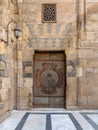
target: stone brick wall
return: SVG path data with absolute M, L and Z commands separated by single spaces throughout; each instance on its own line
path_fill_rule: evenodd
M 33 56 L 35 52 L 35 50 L 45 50 L 49 51 L 53 50 L 57 51 L 58 50 L 65 50 L 66 58 L 66 67 L 67 71 L 66 76 L 67 85 L 66 94 L 66 107 L 69 108 L 90 108 L 94 106 L 95 109 L 97 105 L 97 96 L 93 90 L 94 88 L 96 91 L 96 84 L 93 88 L 95 80 L 93 77 L 93 84 L 89 83 L 89 88 L 87 88 L 88 82 L 87 77 L 88 75 L 88 79 L 92 79 L 91 78 L 88 74 L 87 70 L 89 71 L 88 63 L 87 61 L 91 62 L 91 60 L 95 60 L 96 61 L 94 48 L 98 49 L 93 45 L 97 44 L 97 43 L 93 37 L 97 37 L 97 34 L 95 34 L 95 29 L 91 26 L 93 26 L 92 23 L 96 26 L 97 26 L 95 19 L 91 24 L 89 21 L 90 17 L 90 10 L 92 10 L 92 6 L 96 5 L 96 1 L 89 1 L 85 2 L 82 0 L 79 3 L 73 0 L 74 1 L 64 1 L 66 0 L 58 1 L 43 1 L 38 1 L 40 0 L 35 1 L 31 0 L 32 1 L 28 1 L 24 0 L 26 1 L 20 1 L 19 6 L 19 13 L 20 11 L 19 17 L 21 22 L 22 34 L 22 44 L 20 44 L 19 52 L 20 58 L 21 56 L 20 65 L 20 77 L 19 82 L 20 80 L 20 85 L 18 90 L 19 96 L 19 108 L 25 109 L 30 107 L 32 108 L 33 93 L 32 89 L 33 85 L 33 78 L 32 80 L 33 72 Z M 56 3 L 57 7 L 57 22 L 52 24 L 46 23 L 42 24 L 41 4 L 44 3 L 53 3 L 51 2 Z M 96 67 L 95 67 L 90 68 L 94 74 L 97 69 L 97 64 Z M 93 93 L 93 96 L 89 95 L 89 92 L 87 92 L 90 88 Z M 29 101 L 29 95 L 31 95 L 31 104 Z M 90 102 L 91 96 L 94 101 Z M 20 92 L 24 91 L 24 93 L 23 94 Z M 91 29 L 92 27 L 93 31 L 89 29 Z M 96 19 L 94 14 L 93 18 L 94 17 Z M 95 68 L 94 72 L 93 68 Z M 85 85 L 82 84 L 84 83 Z
M 68 82 L 67 85 L 67 95 L 66 102 L 67 106 L 77 106 L 77 79 L 76 75 L 77 57 L 77 52 L 76 45 L 77 37 L 76 16 L 76 2 L 74 1 L 66 1 L 64 0 L 60 1 L 56 1 L 52 0 L 51 2 L 49 0 L 45 1 L 38 1 L 40 0 L 35 1 L 31 0 L 32 1 L 26 1 L 26 0 L 21 3 L 21 1 L 19 5 L 20 13 L 20 17 L 22 32 L 22 44 L 20 49 L 22 56 L 22 63 L 23 65 L 21 69 L 23 70 L 22 75 L 23 75 L 22 80 L 22 85 L 18 91 L 24 91 L 23 95 L 21 92 L 17 92 L 20 93 L 20 108 L 29 108 L 28 104 L 33 108 L 32 104 L 33 98 L 33 77 L 32 79 L 33 73 L 33 57 L 35 53 L 36 50 L 43 51 L 41 50 L 52 51 L 65 51 L 66 56 L 67 60 L 67 72 L 66 77 Z M 56 23 L 42 23 L 42 13 L 41 8 L 43 3 L 52 3 L 56 3 L 57 13 L 57 19 Z M 31 96 L 31 104 L 29 101 L 29 96 L 28 98 L 29 93 Z M 73 68 L 70 70 L 71 66 Z M 72 83 L 73 84 L 75 85 L 73 87 Z M 74 90 L 73 91 L 73 92 L 70 91 Z M 69 94 L 72 93 L 72 95 Z
M 97 57 L 98 49 L 98 32 L 97 34 L 98 26 L 98 1 L 96 0 L 95 1 L 91 0 L 87 0 L 86 3 L 84 3 L 85 8 L 84 15 L 85 16 L 84 23 L 82 22 L 83 23 L 82 26 L 79 31 L 80 39 L 79 37 L 78 50 L 79 67 L 81 70 L 82 76 L 80 77 L 78 81 L 79 87 L 79 106 L 82 108 L 98 108 L 98 95 L 97 97 L 98 89 L 98 84 L 97 80 L 98 74 L 98 59 L 97 61 L 98 55 Z M 80 21 L 84 20 L 81 17 L 80 16 Z M 82 17 L 82 14 L 81 15 Z
M 20 11 L 20 21 L 22 21 L 21 26 L 23 30 L 22 31 L 22 46 L 21 50 L 22 56 L 23 68 L 27 68 L 28 69 L 23 69 L 23 84 L 24 84 L 22 89 L 27 89 L 29 90 L 28 94 L 23 96 L 23 98 L 20 94 L 21 102 L 21 107 L 26 107 L 28 103 L 28 97 L 29 93 L 33 96 L 32 90 L 29 88 L 33 86 L 32 76 L 33 74 L 32 65 L 28 64 L 33 61 L 32 60 L 35 50 L 45 50 L 49 51 L 54 50 L 65 50 L 66 58 L 66 67 L 67 71 L 66 76 L 67 85 L 66 92 L 66 107 L 69 108 L 96 108 L 98 107 L 97 84 L 97 71 L 98 67 L 97 62 L 97 35 L 98 37 L 97 28 L 97 23 L 98 11 L 97 6 L 98 8 L 98 2 L 94 0 L 95 1 L 91 0 L 83 1 L 85 0 L 77 1 L 73 0 L 69 1 L 63 0 L 62 1 L 58 0 L 52 0 L 51 2 L 48 0 L 35 0 L 29 0 L 31 1 L 23 0 L 25 1 L 20 1 L 19 7 Z M 46 23 L 42 23 L 41 4 L 43 3 L 56 3 L 57 9 L 57 22 L 52 24 Z M 25 80 L 29 81 L 30 80 L 32 82 L 28 82 L 29 89 L 24 87 L 26 82 Z M 27 101 L 23 105 L 23 101 L 26 97 Z M 28 65 L 23 65 L 26 63 Z
M 98 4 L 97 0 L 88 0 L 84 1 L 84 0 L 79 1 L 73 0 L 50 0 L 33 0 L 18 0 L 18 7 L 15 0 L 5 0 L 7 1 L 0 0 L 0 19 L 1 17 L 0 26 L 0 30 L 2 34 L 0 42 L 0 118 L 4 117 L 5 113 L 9 113 L 13 108 L 22 109 L 33 109 L 32 101 L 33 103 L 33 58 L 36 50 L 39 51 L 64 51 L 66 56 L 66 83 L 67 81 L 66 90 L 66 108 L 70 109 L 77 108 L 98 108 L 98 95 L 97 97 L 98 90 L 97 86 L 98 84 L 97 80 L 98 74 L 98 41 Z M 56 23 L 42 23 L 42 13 L 41 8 L 43 3 L 56 3 L 57 9 L 57 19 Z M 6 45 L 6 28 L 8 24 L 11 20 L 19 21 L 20 27 L 22 31 L 21 37 L 17 42 L 13 34 L 13 30 L 16 24 L 12 23 L 9 26 L 10 33 L 9 38 L 9 46 Z
M 8 29 L 9 29 L 9 39 L 8 37 L 9 42 L 8 43 L 9 45 L 7 46 L 7 27 L 9 23 L 10 22 L 17 19 L 16 14 L 17 10 L 16 9 L 16 5 L 12 2 L 8 0 L 5 1 L 1 0 L 0 3 L 0 122 L 6 118 L 10 113 L 12 111 L 16 101 L 14 97 L 15 93 L 16 93 L 15 86 L 15 54 L 15 42 L 13 33 L 14 23 L 12 22 Z

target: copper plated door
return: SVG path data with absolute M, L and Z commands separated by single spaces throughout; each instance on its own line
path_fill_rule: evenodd
M 65 58 L 64 53 L 50 52 L 51 53 L 43 52 L 36 52 L 34 58 L 34 86 L 33 93 L 34 91 L 33 103 L 34 107 L 51 108 L 64 108 L 65 100 L 65 67 Z

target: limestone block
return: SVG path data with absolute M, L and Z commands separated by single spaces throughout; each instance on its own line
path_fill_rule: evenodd
M 11 2 L 14 6 L 16 3 L 16 1 L 15 0 L 11 0 Z M 19 5 L 21 3 L 23 3 L 23 0 L 18 0 Z
M 36 4 L 33 3 L 33 4 L 28 5 L 30 4 L 23 4 L 23 14 L 33 14 L 37 12 L 38 10 L 37 11 L 38 7 L 40 9 L 41 8 L 39 3 L 38 5 L 37 3 L 37 7 Z
M 35 0 L 24 0 L 24 3 L 28 3 L 26 2 L 30 3 L 35 2 Z
M 0 62 L 0 70 L 5 70 L 6 69 L 6 65 L 5 62 L 1 61 Z
M 94 49 L 94 58 L 98 58 L 98 49 Z
M 28 87 L 23 87 L 25 88 L 21 87 L 23 88 L 18 88 L 17 91 L 17 102 L 18 100 L 17 104 L 19 108 L 27 107 L 25 108 L 27 108 L 31 106 L 32 104 L 32 99 L 33 97 L 32 92 L 32 88 Z
M 29 71 L 31 67 L 32 69 L 32 61 L 23 61 L 23 77 L 26 78 L 32 78 L 33 72 L 31 70 L 30 73 L 26 73 L 25 70 L 26 67 L 29 68 Z M 27 70 L 27 69 L 26 68 L 26 70 Z
M 98 75 L 98 68 L 86 68 L 85 71 L 85 76 L 88 76 L 90 74 L 94 74 L 95 77 L 97 73 Z
M 21 51 L 17 51 L 17 58 L 18 60 L 22 60 L 22 52 Z
M 88 96 L 88 105 L 93 106 L 95 106 L 95 109 L 97 105 L 98 107 L 98 99 L 97 95 L 95 96 L 93 95 L 94 96 L 89 95 L 91 96 Z
M 3 114 L 0 114 L 0 124 L 3 120 L 4 122 L 4 118 L 5 120 L 11 113 L 11 111 L 6 111 L 5 113 L 2 109 L 0 112 Z
M 2 13 L 2 6 L 0 6 L 0 13 Z M 1 5 L 1 1 L 0 3 Z
M 10 111 L 11 109 L 11 101 L 7 100 L 9 101 L 5 101 L 4 104 L 4 111 L 7 112 L 5 111 Z
M 1 89 L 0 92 L 0 101 L 7 101 L 8 99 L 8 89 Z
M 2 88 L 3 88 L 7 89 L 11 87 L 11 79 L 9 78 L 2 78 Z
M 8 100 L 13 100 L 11 99 L 12 97 L 12 88 L 8 88 Z
M 6 3 L 4 7 L 3 5 L 2 14 L 2 25 L 5 26 L 8 24 L 9 18 L 9 13 L 10 11 L 8 9 L 8 2 L 7 5 Z M 6 16 L 6 17 L 5 18 L 5 16 Z
M 86 86 L 85 88 L 86 85 L 85 78 L 80 78 L 79 76 L 78 80 L 78 84 L 79 84 L 78 88 L 78 92 L 79 98 L 82 94 L 82 96 L 86 96 L 87 95 Z
M 20 96 L 22 97 L 25 96 L 23 97 L 28 97 L 30 92 L 32 95 L 32 88 L 30 87 L 27 88 L 27 87 L 23 88 L 20 88 L 20 90 L 19 89 L 18 87 L 18 91 L 20 91 L 20 92 Z
M 78 103 L 79 101 L 79 105 L 84 106 L 84 105 L 88 105 L 88 100 L 87 96 L 82 96 L 80 97 Z
M 0 27 L 0 40 L 5 43 L 5 31 L 3 27 L 1 25 Z M 1 8 L 0 7 L 0 9 L 1 9 Z
M 77 67 L 76 71 L 77 75 L 76 73 L 77 77 L 82 77 L 83 73 L 82 72 L 82 67 Z
M 92 59 L 94 58 L 90 59 L 86 59 L 86 67 L 89 68 L 98 68 L 98 59 Z
M 18 68 L 19 71 L 20 70 L 22 70 L 22 61 L 20 60 L 18 60 L 16 64 L 16 72 Z
M 26 49 L 25 51 L 25 48 L 22 52 L 22 54 L 24 61 L 29 61 L 27 60 L 31 61 L 32 59 L 33 54 L 33 50 L 31 49 Z
M 68 0 L 70 1 L 64 0 L 50 0 L 52 1 L 48 0 L 24 0 L 25 3 L 34 3 L 32 2 L 39 3 L 47 3 L 45 2 L 49 3 L 53 2 L 54 3 L 62 3 L 60 2 L 64 3 L 77 2 L 74 0 Z
M 2 1 L 2 5 L 6 5 L 7 6 L 8 4 L 8 0 L 4 1 Z
M 23 0 L 18 0 L 19 3 L 23 3 Z
M 98 41 L 97 39 L 95 40 L 79 40 L 79 48 L 84 48 L 85 49 L 90 48 L 88 49 L 98 48 L 98 43 L 97 45 Z
M 22 97 L 21 95 L 20 101 L 21 105 L 20 103 L 20 107 L 27 106 L 28 98 L 25 96 Z
M 22 35 L 23 33 L 23 38 L 24 40 L 28 38 L 29 36 L 29 32 L 30 34 L 28 26 L 26 25 L 28 24 L 23 23 L 23 30 Z M 26 13 L 22 15 L 23 19 L 21 20 L 27 21 L 28 17 L 26 14 Z M 25 10 L 25 8 L 24 10 L 25 6 L 23 6 L 23 13 Z M 29 18 L 31 16 L 30 14 Z M 26 33 L 25 34 L 25 32 L 26 32 Z
M 98 94 L 98 90 L 97 83 L 98 85 L 98 80 L 93 80 L 95 81 L 94 85 L 96 86 L 95 89 L 95 95 L 97 98 Z M 96 75 L 96 77 L 97 77 L 97 76 Z
M 3 110 L 4 106 L 4 102 L 1 102 L 0 100 L 0 112 L 2 108 Z M 1 112 L 0 114 L 1 116 Z
M 7 77 L 8 76 L 8 72 L 4 70 L 0 70 L 0 77 Z
M 23 87 L 23 78 L 18 76 L 18 79 L 16 80 L 17 82 L 17 86 L 18 88 Z
M 85 68 L 85 76 L 87 76 L 87 78 L 89 74 L 94 74 L 94 68 L 93 67 L 91 68 Z
M 67 77 L 75 77 L 76 75 L 76 70 L 77 64 L 77 60 L 67 60 Z
M 67 84 L 66 92 L 67 94 L 66 101 L 67 107 L 69 105 L 73 105 L 71 106 L 75 105 L 76 107 L 77 103 L 77 78 L 69 77 L 71 78 L 67 78 Z
M 4 42 L 1 42 L 0 45 L 0 54 L 6 54 L 6 46 Z
M 67 60 L 75 60 L 77 56 L 77 50 L 73 49 L 66 49 L 65 52 Z
M 33 85 L 33 79 L 31 78 L 24 78 L 24 87 L 32 87 Z
M 33 98 L 31 93 L 29 93 L 28 98 L 28 107 L 32 108 L 33 102 Z
M 78 61 L 80 67 L 86 68 L 85 67 L 87 66 L 86 61 L 86 59 L 79 59 L 79 63 Z
M 97 78 L 98 74 L 97 76 L 98 72 L 97 74 L 88 73 L 88 75 L 86 77 L 86 83 L 87 91 L 88 95 L 95 95 L 95 90 L 96 92 L 95 88 L 98 86 L 96 86 L 98 82 L 97 83 Z
M 96 72 L 93 76 L 92 74 L 93 80 L 92 92 L 93 91 L 94 91 L 94 95 L 96 95 L 97 97 L 98 93 L 98 86 L 97 88 L 98 84 L 98 70 L 97 73 Z
M 95 36 L 94 38 L 94 32 L 89 32 L 91 31 L 87 32 L 87 40 L 94 40 Z
M 73 67 L 70 65 L 71 66 L 67 66 L 67 72 L 69 73 L 73 71 Z
M 76 20 L 74 10 L 75 12 L 75 4 L 71 2 L 69 2 L 65 4 L 63 3 L 59 3 L 58 6 L 58 11 L 57 9 L 58 17 L 57 18 L 58 22 L 65 22 L 67 18 L 69 23 L 70 23 Z M 70 9 L 71 7 L 71 11 Z M 65 12 L 67 13 L 64 13 Z M 64 16 L 64 14 L 65 14 L 65 15 Z
M 19 107 L 17 108 L 26 110 L 32 108 L 31 105 L 32 107 L 32 103 L 28 103 L 28 98 L 26 97 L 21 97 Z
M 92 95 L 96 95 L 96 89 L 98 82 L 97 77 L 97 73 L 96 75 L 89 72 L 90 73 L 86 74 L 85 78 L 80 78 L 79 81 L 79 91 L 80 95 L 84 96 L 88 96 L 87 97 L 91 95 L 92 97 Z
M 80 49 L 82 50 L 78 50 L 78 58 L 93 58 L 93 50 L 91 49 Z
M 0 78 L 0 90 L 2 87 L 2 78 Z
M 25 69 L 25 73 L 30 73 L 34 70 L 32 70 L 32 66 L 26 66 Z

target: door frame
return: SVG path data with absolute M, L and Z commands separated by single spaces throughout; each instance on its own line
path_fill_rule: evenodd
M 34 100 L 34 64 L 35 60 L 34 60 L 36 52 L 37 53 L 63 53 L 64 55 L 64 67 L 65 65 L 64 69 L 65 67 L 64 72 L 64 78 L 65 76 L 64 80 L 65 78 L 64 92 L 64 108 L 66 108 L 66 90 L 67 86 L 66 81 L 67 80 L 66 73 L 66 69 L 67 71 L 66 66 L 66 55 L 65 50 L 34 50 L 33 55 L 32 59 L 33 58 L 32 60 L 33 64 L 32 62 L 33 72 L 33 80 L 32 78 L 33 82 L 32 92 L 33 96 L 32 94 L 33 97 L 32 97 Z M 33 101 L 34 101 L 33 99 L 32 103 L 33 109 L 34 107 Z

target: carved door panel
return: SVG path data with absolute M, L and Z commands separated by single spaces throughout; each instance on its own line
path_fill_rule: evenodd
M 39 53 L 35 53 L 34 62 L 34 93 L 34 97 L 33 101 L 34 107 L 45 107 L 50 108 L 48 107 L 55 108 L 62 108 L 64 107 L 65 99 L 64 101 L 65 85 L 65 64 L 65 58 L 63 53 L 52 53 L 54 52 L 48 53 L 43 52 Z

